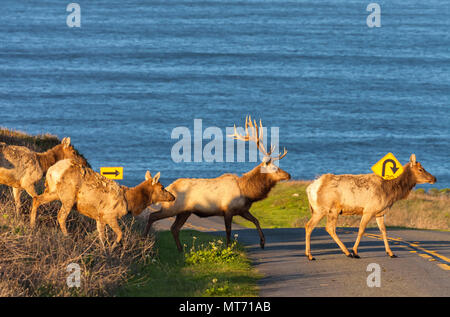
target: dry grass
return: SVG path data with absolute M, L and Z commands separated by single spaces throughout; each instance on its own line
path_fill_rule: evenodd
M 35 151 L 40 152 L 44 151 L 51 148 L 51 147 L 55 146 L 61 142 L 56 136 L 49 134 L 45 134 L 34 136 L 25 133 L 20 131 L 11 130 L 6 128 L 0 128 L 0 142 L 4 142 L 11 145 L 16 145 L 25 146 Z
M 12 199 L 4 195 L 0 200 L 0 296 L 111 296 L 127 279 L 132 272 L 137 269 L 139 265 L 148 263 L 153 255 L 154 239 L 142 236 L 142 230 L 132 217 L 124 217 L 121 224 L 124 233 L 121 245 L 111 251 L 110 244 L 105 253 L 101 248 L 96 229 L 95 221 L 72 211 L 67 221 L 69 236 L 65 238 L 61 232 L 55 216 L 60 206 L 59 202 L 52 203 L 40 208 L 41 214 L 39 218 L 40 222 L 34 231 L 30 230 L 28 214 L 23 212 L 18 216 L 15 215 Z M 71 272 L 67 272 L 67 266 L 71 263 L 77 263 L 81 269 L 81 288 L 71 288 L 67 286 L 66 280 Z M 114 242 L 115 235 L 112 230 L 108 230 L 108 241 Z

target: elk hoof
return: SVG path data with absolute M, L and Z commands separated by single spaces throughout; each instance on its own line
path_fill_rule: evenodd
M 350 253 L 346 255 L 347 257 L 352 258 L 353 258 L 353 254 L 351 253 Z
M 391 257 L 389 258 L 397 258 L 399 257 L 394 254 L 391 255 L 387 254 Z
M 353 253 L 351 253 L 353 257 L 354 258 L 358 259 L 361 257 L 353 251 L 351 252 Z
M 264 242 L 260 242 L 260 245 L 261 249 L 264 249 L 265 243 Z
M 316 259 L 310 254 L 305 253 L 305 255 L 308 259 L 310 261 L 315 261 Z

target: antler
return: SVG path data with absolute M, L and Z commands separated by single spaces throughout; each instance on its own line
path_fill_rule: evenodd
M 287 151 L 284 147 L 284 153 L 282 154 L 280 154 L 276 157 L 272 157 L 272 161 L 278 160 L 282 159 L 287 153 Z
M 263 129 L 261 118 L 258 127 L 256 120 L 252 121 L 251 117 L 247 115 L 245 125 L 245 131 L 246 135 L 245 136 L 238 134 L 236 129 L 236 125 L 234 125 L 234 132 L 230 137 L 244 141 L 252 141 L 256 143 L 258 150 L 262 152 L 265 157 L 270 157 L 274 150 L 276 146 L 272 145 L 269 152 L 267 152 L 263 144 Z M 287 153 L 286 149 L 284 149 L 284 153 L 274 158 L 270 158 L 273 160 L 278 160 L 284 157 Z M 249 126 L 251 130 L 251 135 L 249 135 Z

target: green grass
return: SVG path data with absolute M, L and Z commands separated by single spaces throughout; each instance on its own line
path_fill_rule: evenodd
M 180 235 L 181 242 L 185 244 L 185 252 L 179 253 L 176 248 L 171 232 L 166 231 L 157 233 L 156 251 L 157 253 L 153 262 L 143 267 L 133 274 L 126 285 L 119 291 L 118 296 L 180 297 L 207 296 L 258 296 L 258 290 L 256 284 L 261 275 L 254 270 L 241 245 L 237 244 L 227 249 L 222 238 L 208 234 L 190 230 L 181 230 Z

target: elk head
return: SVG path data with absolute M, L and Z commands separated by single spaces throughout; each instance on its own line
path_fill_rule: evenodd
M 62 148 L 61 152 L 62 154 L 60 158 L 61 159 L 73 159 L 81 163 L 81 164 L 89 167 L 89 165 L 84 157 L 81 156 L 73 147 L 70 142 L 71 142 L 70 137 L 66 137 L 62 139 L 60 147 Z
M 153 178 L 150 173 L 151 172 L 147 171 L 145 177 L 146 180 L 148 184 L 147 186 L 152 187 L 152 194 L 150 198 L 149 205 L 153 203 L 159 202 L 162 201 L 173 201 L 176 199 L 175 198 L 171 193 L 167 191 L 159 181 L 160 176 L 160 172 L 158 172 Z
M 234 135 L 228 135 L 234 139 L 245 141 L 251 141 L 256 143 L 257 148 L 264 156 L 262 163 L 258 167 L 261 173 L 265 173 L 272 181 L 277 182 L 283 180 L 288 180 L 291 178 L 290 174 L 278 167 L 274 162 L 281 159 L 286 156 L 287 150 L 284 148 L 283 154 L 280 154 L 274 157 L 272 154 L 275 148 L 276 147 L 272 146 L 269 152 L 265 149 L 263 142 L 263 128 L 261 119 L 258 127 L 256 120 L 253 122 L 250 116 L 246 117 L 245 130 L 246 135 L 241 135 L 237 133 L 236 126 L 234 126 Z M 249 127 L 251 132 L 251 136 L 249 133 Z
M 418 162 L 417 163 L 415 154 L 412 154 L 410 158 L 410 162 L 408 163 L 410 167 L 412 173 L 417 184 L 429 183 L 432 184 L 436 183 L 437 180 L 435 176 L 432 175 L 423 168 L 420 162 Z

